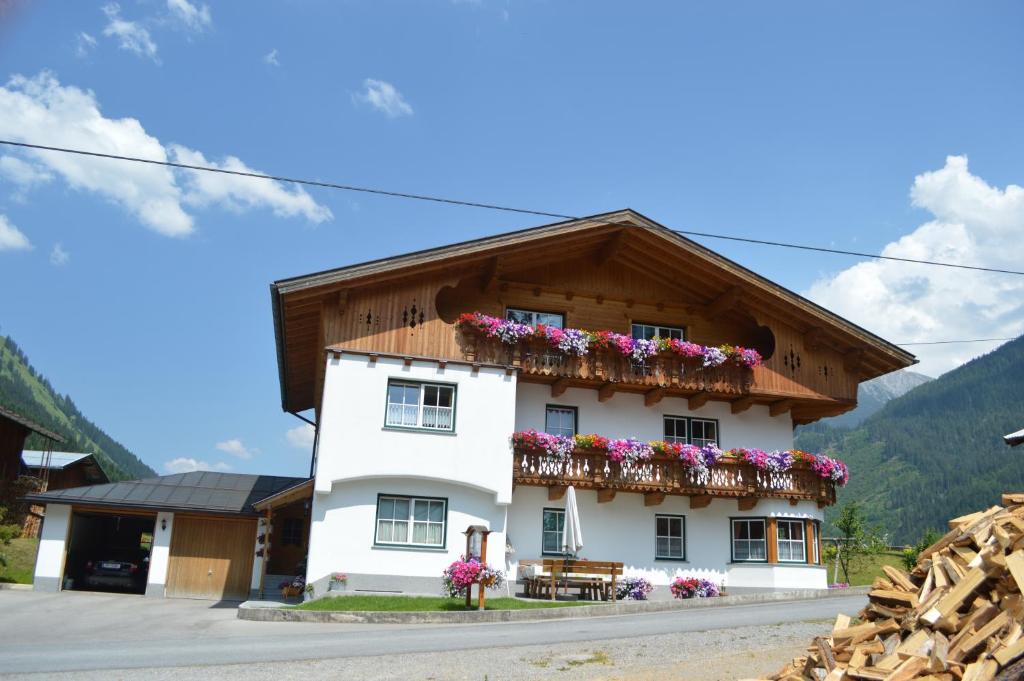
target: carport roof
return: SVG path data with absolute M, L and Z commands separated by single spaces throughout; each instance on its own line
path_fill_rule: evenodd
M 305 478 L 210 472 L 199 471 L 153 478 L 55 490 L 26 496 L 27 501 L 44 504 L 53 503 L 140 510 L 167 511 L 189 511 L 225 514 L 256 515 L 253 504 L 306 480 Z

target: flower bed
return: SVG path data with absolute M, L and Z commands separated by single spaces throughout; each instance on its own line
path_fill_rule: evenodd
M 700 578 L 689 578 L 677 577 L 670 585 L 670 590 L 675 598 L 682 599 L 712 597 L 716 597 L 720 595 L 719 587 L 709 580 Z
M 641 577 L 626 577 L 617 583 L 616 588 L 616 598 L 619 600 L 647 600 L 648 595 L 654 591 L 654 586 L 647 580 Z
M 703 367 L 715 367 L 730 363 L 749 368 L 757 367 L 763 362 L 760 353 L 754 349 L 730 345 L 706 346 L 678 339 L 635 339 L 630 336 L 606 330 L 596 332 L 579 329 L 564 329 L 543 325 L 532 326 L 509 320 L 473 312 L 460 315 L 457 324 L 462 331 L 477 333 L 489 338 L 495 338 L 508 345 L 515 345 L 525 340 L 536 339 L 544 341 L 552 348 L 564 354 L 579 357 L 587 355 L 597 350 L 613 350 L 634 361 L 643 361 L 662 353 L 700 360 Z
M 742 461 L 764 472 L 783 473 L 799 466 L 809 468 L 821 478 L 842 486 L 848 482 L 850 472 L 843 462 L 823 454 L 816 454 L 798 450 L 782 450 L 770 451 L 742 448 L 723 451 L 713 444 L 698 447 L 694 445 L 657 441 L 645 442 L 635 438 L 613 439 L 594 434 L 582 434 L 574 436 L 558 436 L 532 430 L 514 432 L 510 438 L 514 447 L 540 451 L 560 462 L 568 461 L 574 452 L 589 450 L 604 450 L 612 461 L 630 465 L 660 457 L 681 460 L 686 468 L 704 475 L 714 466 L 725 460 Z

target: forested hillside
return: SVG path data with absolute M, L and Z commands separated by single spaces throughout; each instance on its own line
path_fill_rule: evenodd
M 69 396 L 58 394 L 47 380 L 33 368 L 24 352 L 8 337 L 0 336 L 0 404 L 64 436 L 68 442 L 64 444 L 54 443 L 54 450 L 95 453 L 102 468 L 113 481 L 156 476 L 155 472 L 125 447 L 113 439 L 81 413 Z M 26 443 L 26 449 L 38 449 L 44 446 L 42 438 L 33 434 Z
M 840 502 L 862 500 L 869 519 L 883 527 L 895 544 L 916 541 L 927 527 L 943 529 L 947 519 L 994 504 L 1003 491 L 1024 491 L 1024 450 L 1007 448 L 1000 436 L 1024 427 L 1024 338 L 1019 338 L 891 401 L 856 428 L 833 427 L 823 423 L 801 429 L 796 442 L 800 448 L 816 451 L 829 450 L 850 464 L 851 483 L 840 492 Z
M 891 400 L 904 394 L 917 387 L 934 379 L 919 373 L 905 369 L 862 383 L 858 388 L 858 403 L 857 408 L 845 414 L 830 418 L 825 421 L 829 426 L 855 427 L 882 408 Z

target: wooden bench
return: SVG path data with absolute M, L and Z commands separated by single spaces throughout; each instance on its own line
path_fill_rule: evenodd
M 538 561 L 520 561 L 520 566 L 539 565 L 542 575 L 524 579 L 527 595 L 534 597 L 549 597 L 552 601 L 556 598 L 558 587 L 579 589 L 581 598 L 587 600 L 616 600 L 617 579 L 622 576 L 624 563 L 616 562 L 548 558 Z

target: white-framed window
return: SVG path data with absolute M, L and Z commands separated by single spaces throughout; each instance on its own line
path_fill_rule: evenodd
M 806 562 L 805 524 L 803 520 L 776 519 L 777 535 L 778 557 L 779 562 Z
M 812 535 L 811 540 L 813 563 L 816 564 L 820 564 L 819 546 L 820 542 L 820 524 L 817 520 L 812 523 Z
M 640 323 L 633 323 L 631 330 L 633 339 L 640 339 L 649 340 L 655 338 L 685 340 L 685 329 L 678 327 L 672 327 L 652 324 Z
M 386 415 L 385 425 L 389 427 L 410 428 L 418 428 L 441 431 L 453 431 L 454 424 L 455 387 L 451 385 L 397 381 L 391 381 L 388 385 Z
M 445 546 L 446 501 L 442 499 L 386 495 L 378 496 L 375 543 L 379 544 L 441 547 Z
M 509 320 L 532 326 L 536 326 L 541 324 L 558 328 L 564 328 L 564 316 L 560 314 L 513 308 L 506 309 L 506 318 Z
M 566 407 L 555 405 L 547 405 L 545 417 L 545 432 L 552 435 L 556 435 L 572 437 L 577 433 L 577 409 L 574 407 Z
M 661 559 L 668 559 L 685 560 L 685 517 L 674 515 L 655 515 L 656 527 L 656 548 L 655 557 Z
M 565 521 L 565 509 L 543 508 L 542 531 L 542 554 L 556 554 L 561 555 L 561 544 Z
M 732 561 L 737 562 L 767 562 L 766 522 L 764 518 L 732 519 Z
M 664 440 L 671 443 L 684 444 L 688 444 L 688 419 L 684 417 L 664 416 Z
M 709 419 L 692 418 L 689 423 L 690 431 L 690 436 L 689 443 L 701 447 L 708 444 L 713 444 L 717 445 L 719 441 L 717 420 Z

